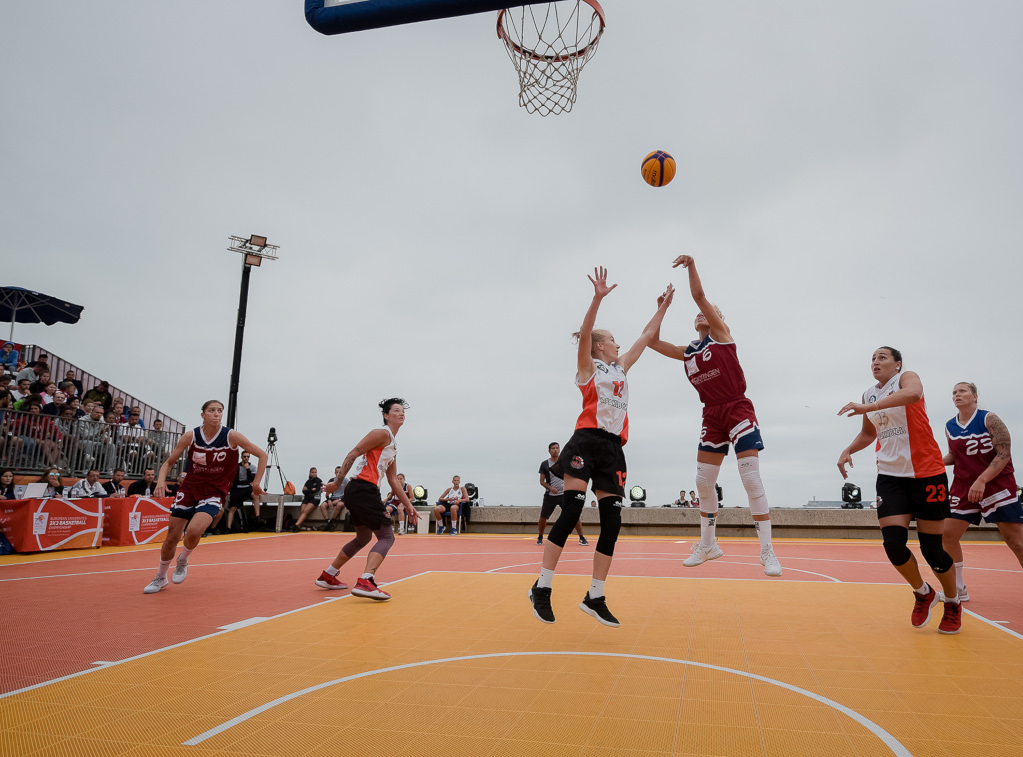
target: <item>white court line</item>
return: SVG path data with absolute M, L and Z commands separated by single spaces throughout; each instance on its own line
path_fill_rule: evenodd
M 178 648 L 203 640 L 230 633 L 234 629 L 218 631 L 120 660 L 111 662 L 92 663 L 101 667 L 88 669 L 0 694 L 1 699 L 43 687 L 55 683 L 77 677 L 113 666 L 137 660 L 163 652 Z M 354 595 L 348 594 L 343 596 L 333 597 L 328 597 L 324 600 L 320 600 L 316 604 L 298 608 L 258 620 L 262 622 L 284 617 L 291 614 L 322 606 L 325 601 L 338 601 L 348 598 Z M 430 571 L 424 572 L 382 584 L 386 586 L 428 574 Z M 247 626 L 255 623 L 246 623 Z
M 673 558 L 652 558 L 646 555 L 642 556 L 634 556 L 620 555 L 615 557 L 615 561 L 630 560 L 665 561 L 672 562 L 680 561 L 683 555 Z M 786 567 L 787 570 L 820 576 L 836 583 L 843 583 L 842 581 L 829 575 L 790 567 Z M 531 562 L 505 566 L 500 567 L 485 571 L 485 573 L 494 573 L 509 568 L 535 566 L 539 561 L 535 560 Z M 732 564 L 753 567 L 759 567 L 759 563 L 744 563 L 717 559 L 713 562 L 725 564 Z M 579 562 L 584 561 L 589 562 L 592 558 L 565 558 L 558 562 Z
M 1023 640 L 1023 635 L 1017 632 L 1000 625 L 1000 623 L 1006 623 L 1010 621 L 992 621 L 968 609 L 964 608 L 964 613 L 978 619 L 985 623 L 1001 630 L 1019 639 Z
M 912 753 L 891 734 L 869 719 L 848 707 L 835 701 L 788 683 L 745 671 L 681 659 L 624 653 L 565 651 L 539 651 L 535 652 L 513 652 L 472 655 L 409 663 L 368 671 L 325 682 L 281 697 L 251 710 L 182 743 L 186 746 L 194 746 L 280 704 L 328 687 L 374 675 L 423 666 L 492 658 L 534 656 L 573 656 L 606 657 L 681 664 L 734 674 L 780 687 L 802 695 L 828 706 L 844 714 L 875 734 L 897 757 L 912 757 Z

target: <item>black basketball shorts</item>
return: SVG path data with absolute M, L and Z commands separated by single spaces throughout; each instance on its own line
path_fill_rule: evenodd
M 624 497 L 627 471 L 626 462 L 620 437 L 599 429 L 577 429 L 561 451 L 558 461 L 551 467 L 551 471 L 559 477 L 571 476 L 591 483 L 593 490 L 606 492 Z

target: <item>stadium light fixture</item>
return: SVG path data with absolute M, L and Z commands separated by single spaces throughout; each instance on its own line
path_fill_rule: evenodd
M 843 509 L 863 509 L 862 498 L 862 493 L 860 487 L 850 482 L 843 484 L 842 493 Z
M 647 494 L 645 489 L 639 486 L 634 486 L 629 490 L 629 495 L 631 503 L 630 507 L 645 507 L 646 494 Z

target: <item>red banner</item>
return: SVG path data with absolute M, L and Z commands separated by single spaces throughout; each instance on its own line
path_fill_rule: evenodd
M 145 497 L 132 498 L 109 498 L 102 500 L 104 515 L 102 542 L 103 546 L 126 546 L 153 543 L 160 543 L 165 539 L 169 523 L 170 506 L 174 499 L 170 497 L 159 500 Z
M 18 553 L 99 547 L 103 529 L 103 508 L 100 499 L 63 500 L 59 499 L 8 500 L 0 503 L 0 528 Z

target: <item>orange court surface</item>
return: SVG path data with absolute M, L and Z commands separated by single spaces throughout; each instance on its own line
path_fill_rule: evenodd
M 879 541 L 777 539 L 775 548 L 786 573 L 778 580 L 763 576 L 756 539 L 720 539 L 726 556 L 690 570 L 681 565 L 693 541 L 650 537 L 621 538 L 606 589 L 609 606 L 623 624 L 617 630 L 603 626 L 577 608 L 588 586 L 592 549 L 569 540 L 554 582 L 555 625 L 542 624 L 533 617 L 526 593 L 538 572 L 542 550 L 529 535 L 400 535 L 376 578 L 394 597 L 385 603 L 319 589 L 312 583 L 350 534 L 304 533 L 210 537 L 193 553 L 186 582 L 148 596 L 141 591 L 155 573 L 159 545 L 0 557 L 0 594 L 3 610 L 0 672 L 0 755 L 273 756 L 277 755 L 784 755 L 1018 756 L 1023 742 L 1023 571 L 1003 542 L 964 543 L 969 601 L 959 636 L 938 635 L 940 604 L 926 629 L 910 626 L 911 592 L 888 563 Z M 341 579 L 353 585 L 365 562 L 361 554 L 342 569 Z

